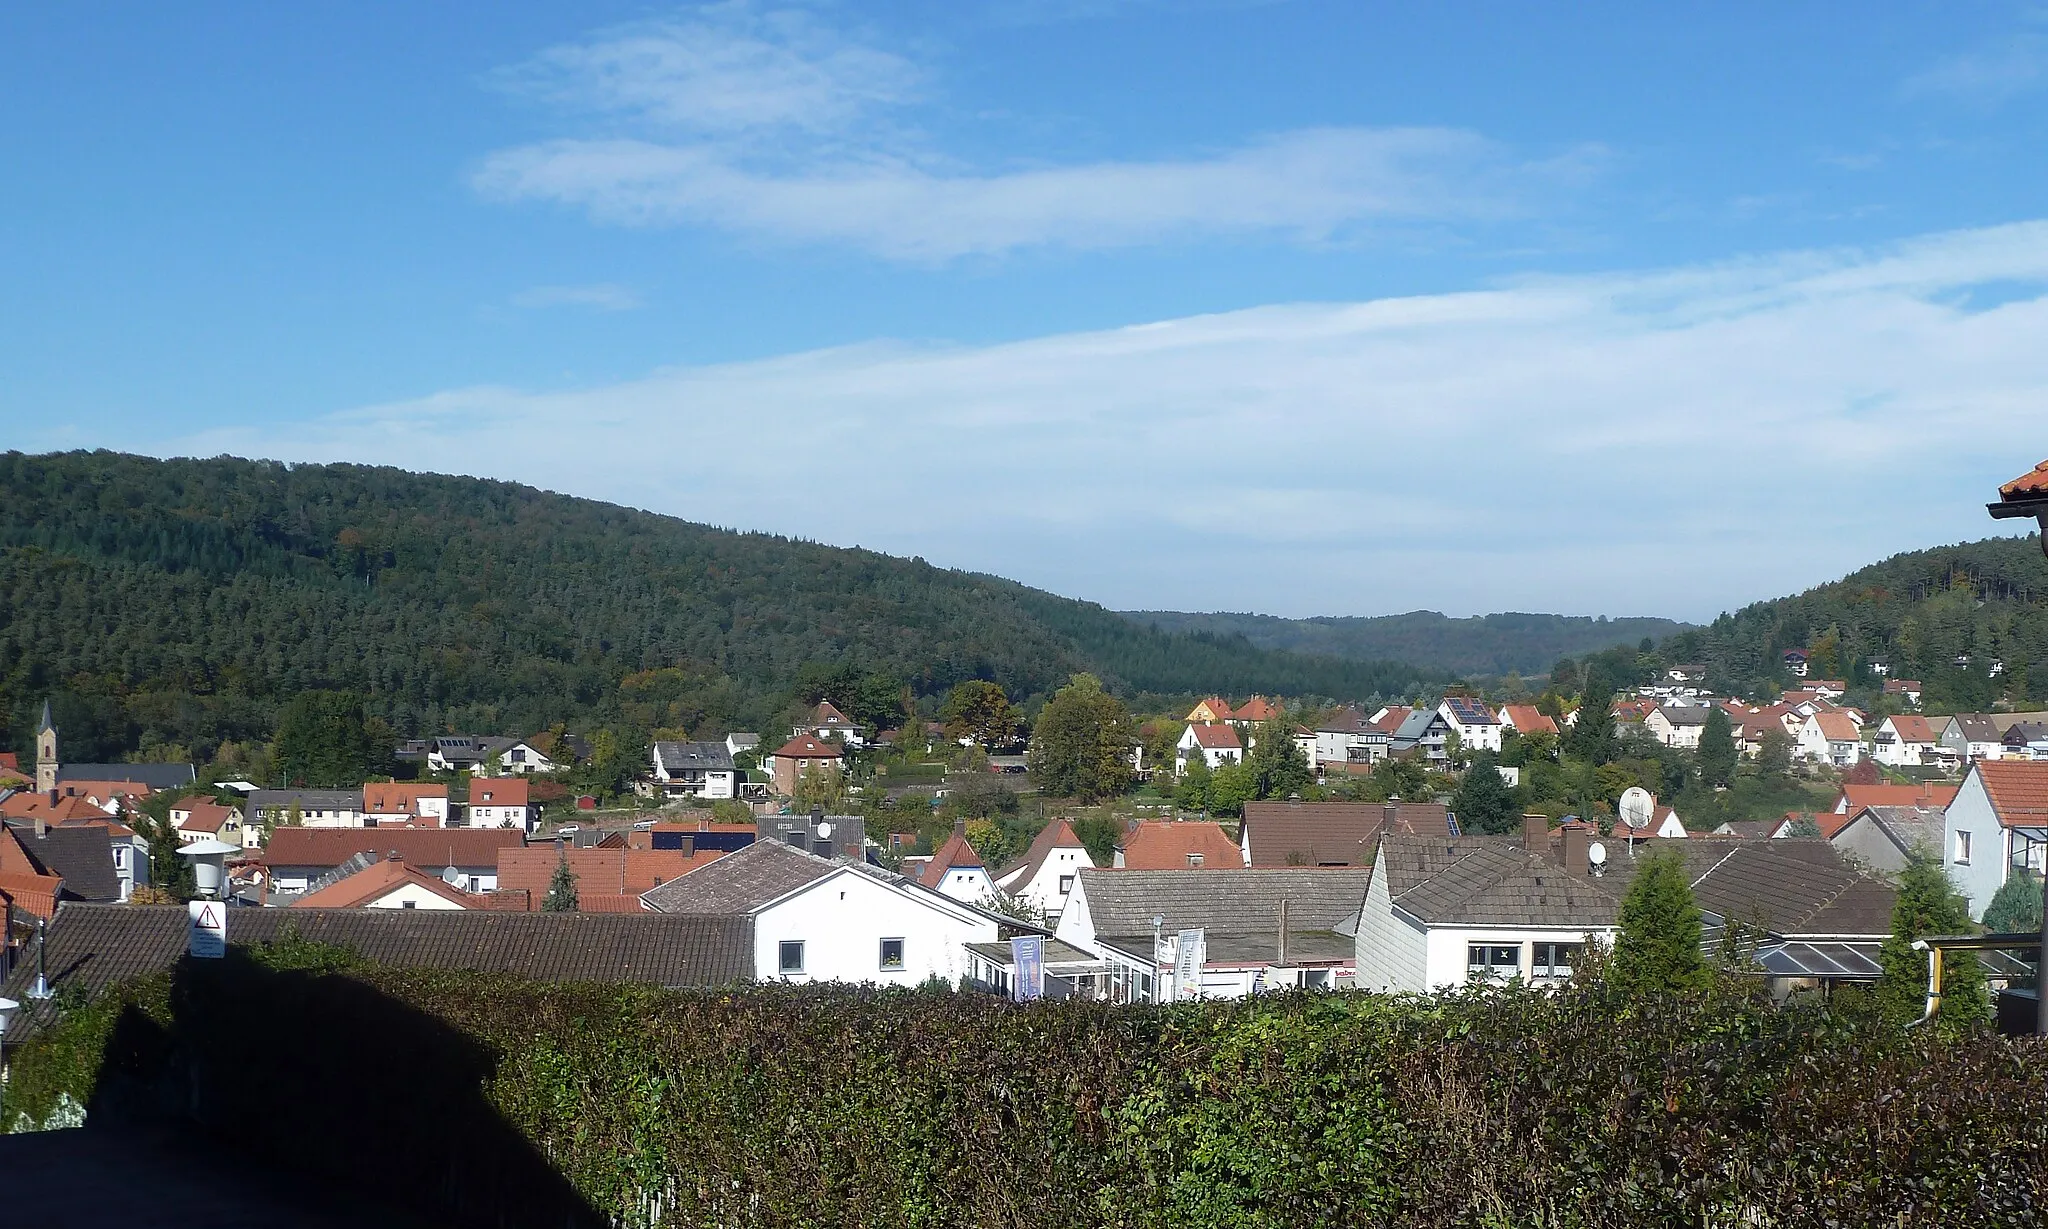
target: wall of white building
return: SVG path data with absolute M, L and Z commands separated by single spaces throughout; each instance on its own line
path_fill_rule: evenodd
M 1958 794 L 1945 812 L 1943 866 L 1957 890 L 1965 896 L 1972 921 L 1981 921 L 1985 909 L 2005 878 L 2008 853 L 2006 835 L 1977 772 L 1969 772 Z
M 883 984 L 915 984 L 934 976 L 953 982 L 970 971 L 966 943 L 998 941 L 997 922 L 912 891 L 900 889 L 846 867 L 755 915 L 755 971 L 760 980 L 872 982 Z M 787 939 L 805 943 L 803 973 L 789 976 L 780 972 L 780 944 Z M 904 941 L 903 968 L 894 970 L 881 968 L 881 939 L 900 938 Z
M 1425 932 L 1410 920 L 1395 914 L 1384 875 L 1375 872 L 1369 885 L 1355 941 L 1356 984 L 1360 990 L 1387 991 L 1421 991 L 1426 987 L 1427 951 Z

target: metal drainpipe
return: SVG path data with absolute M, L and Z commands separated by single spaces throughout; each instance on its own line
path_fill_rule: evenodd
M 1929 959 L 1928 989 L 1923 1016 L 1907 1025 L 1909 1029 L 1927 1024 L 1935 1015 L 1939 1008 L 1942 995 L 1941 986 L 1943 968 L 1942 949 L 1930 946 L 1923 940 L 1916 940 L 1912 945 L 1914 949 L 1927 951 Z

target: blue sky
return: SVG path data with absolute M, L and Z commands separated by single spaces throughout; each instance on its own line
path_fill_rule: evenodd
M 2048 453 L 2048 10 L 1988 4 L 1630 6 L 1048 3 L 937 4 L 40 6 L 0 17 L 0 444 L 367 461 L 504 477 L 714 522 L 918 555 L 1117 605 L 1310 613 L 1532 609 L 1705 617 L 1905 549 L 1989 533 L 1988 489 Z

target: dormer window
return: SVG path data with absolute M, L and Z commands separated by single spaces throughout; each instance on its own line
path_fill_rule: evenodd
M 1190 853 L 1186 855 L 1189 868 L 1194 868 L 1201 867 L 1204 863 L 1204 855 L 1197 853 Z

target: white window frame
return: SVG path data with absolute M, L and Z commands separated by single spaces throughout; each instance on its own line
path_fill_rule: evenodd
M 907 943 L 903 936 L 880 938 L 878 946 L 878 970 L 886 972 L 899 972 L 907 970 Z M 888 948 L 892 943 L 897 945 L 896 959 L 892 964 L 888 957 Z
M 805 974 L 807 950 L 805 940 L 780 940 L 778 944 L 778 973 L 783 976 L 800 975 Z M 789 958 L 792 947 L 796 957 L 795 967 L 791 966 Z

